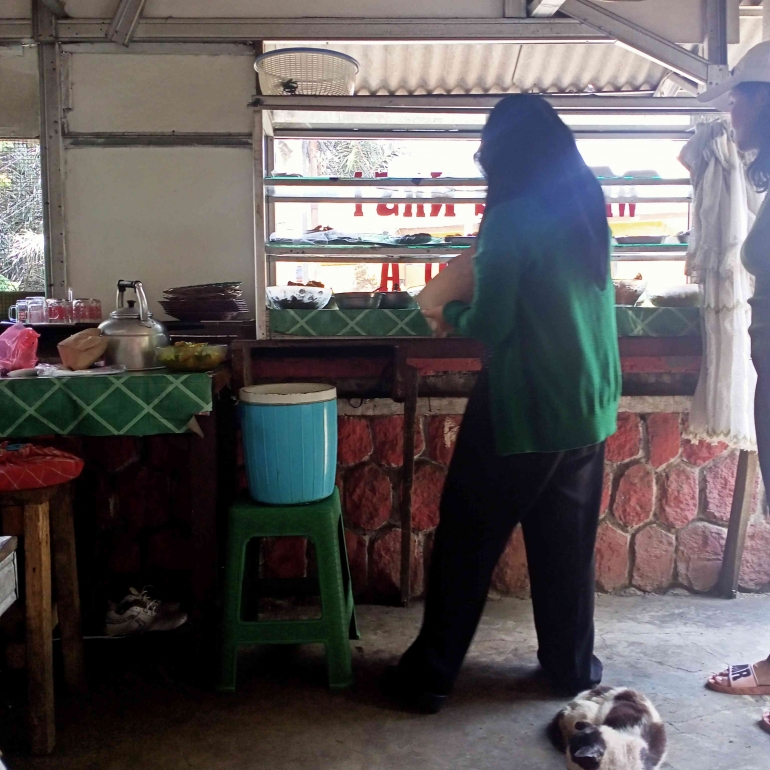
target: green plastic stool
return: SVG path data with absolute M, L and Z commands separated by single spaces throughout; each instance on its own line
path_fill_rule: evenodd
M 323 643 L 326 651 L 329 684 L 332 689 L 346 688 L 353 683 L 352 661 L 349 639 L 358 639 L 355 611 L 340 503 L 339 493 L 337 489 L 331 497 L 314 504 L 297 506 L 264 506 L 249 500 L 238 501 L 229 511 L 220 676 L 218 690 L 235 692 L 238 649 L 246 646 L 264 644 Z M 306 537 L 315 545 L 321 598 L 321 619 L 287 620 L 244 621 L 241 617 L 247 544 L 254 538 L 286 536 Z

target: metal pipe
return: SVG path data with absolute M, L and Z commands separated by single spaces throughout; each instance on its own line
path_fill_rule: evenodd
M 462 114 L 487 114 L 508 94 L 492 95 L 454 95 L 438 94 L 414 96 L 258 96 L 251 105 L 257 110 L 308 111 L 388 112 Z M 635 114 L 657 114 L 714 115 L 717 111 L 711 106 L 700 102 L 692 97 L 653 98 L 649 96 L 641 97 L 635 96 L 567 95 L 551 96 L 544 93 L 544 97 L 559 113 L 616 115 Z
M 728 65 L 728 5 L 727 0 L 706 0 L 705 10 L 706 14 L 706 51 L 709 61 L 717 65 Z
M 40 135 L 44 238 L 47 291 L 49 297 L 63 298 L 67 296 L 68 285 L 65 234 L 64 186 L 64 156 L 62 137 L 61 59 L 59 45 L 56 41 L 56 18 L 48 5 L 39 0 L 33 6 L 33 23 L 37 42 L 40 84 Z

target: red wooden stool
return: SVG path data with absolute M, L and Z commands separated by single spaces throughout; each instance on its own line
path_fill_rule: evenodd
M 75 544 L 71 481 L 79 475 L 83 466 L 83 460 L 58 450 L 30 445 L 12 446 L 0 443 L 0 504 L 4 531 L 22 537 L 25 568 L 26 665 L 28 684 L 28 715 L 31 749 L 34 754 L 47 754 L 53 750 L 55 740 L 52 633 L 57 621 L 60 628 L 66 686 L 81 691 L 85 685 Z M 52 561 L 55 583 L 56 606 L 52 605 Z

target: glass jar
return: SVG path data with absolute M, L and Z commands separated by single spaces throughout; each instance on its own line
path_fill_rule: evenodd
M 40 324 L 47 323 L 47 309 L 46 300 L 41 297 L 36 297 L 34 298 L 28 298 L 27 302 L 28 316 L 28 324 Z
M 90 314 L 89 299 L 79 298 L 73 301 L 72 306 L 72 315 L 74 323 L 82 323 L 90 320 Z
M 62 299 L 50 298 L 46 300 L 47 312 L 47 319 L 48 323 L 64 324 L 68 322 L 67 313 L 66 301 Z
M 16 323 L 27 323 L 28 317 L 28 300 L 24 299 L 20 299 L 13 305 L 9 307 L 8 316 L 10 320 Z
M 101 301 L 98 299 L 88 299 L 89 305 L 89 320 L 101 322 L 103 318 Z

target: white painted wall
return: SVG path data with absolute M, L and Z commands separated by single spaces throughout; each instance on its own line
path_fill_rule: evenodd
M 0 18 L 23 18 L 21 19 L 31 18 L 32 12 L 32 0 L 3 0 L 0 3 Z
M 9 46 L 0 48 L 0 138 L 39 138 L 39 88 L 37 58 L 37 51 L 31 47 Z
M 142 279 L 148 293 L 152 311 L 165 318 L 157 302 L 168 287 L 214 281 L 242 280 L 249 305 L 254 308 L 254 278 L 252 150 L 240 148 L 131 148 L 109 149 L 70 149 L 66 154 L 66 234 L 70 282 L 76 296 L 100 297 L 107 311 L 113 309 L 116 282 L 120 279 Z
M 128 55 L 111 54 L 70 54 L 70 112 L 68 116 L 69 130 L 75 132 L 159 132 L 251 133 L 254 115 L 248 105 L 256 93 L 256 74 L 253 67 L 253 56 Z

